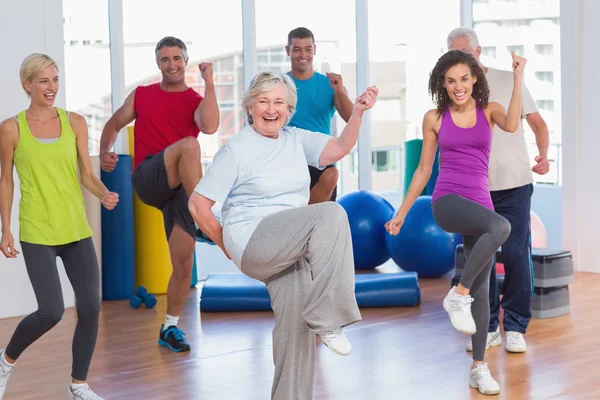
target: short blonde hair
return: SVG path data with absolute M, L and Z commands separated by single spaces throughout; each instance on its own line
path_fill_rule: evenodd
M 23 61 L 20 68 L 20 78 L 23 89 L 29 97 L 30 93 L 25 89 L 25 82 L 31 83 L 38 74 L 45 69 L 50 66 L 54 66 L 58 72 L 58 66 L 56 62 L 49 56 L 45 54 L 38 53 L 34 53 L 26 57 Z
M 254 77 L 251 82 L 250 85 L 243 95 L 242 106 L 245 112 L 249 124 L 253 123 L 252 117 L 249 112 L 248 109 L 261 94 L 275 90 L 279 85 L 283 85 L 286 90 L 286 97 L 290 112 L 285 122 L 286 126 L 293 116 L 296 110 L 297 100 L 297 95 L 296 86 L 292 79 L 286 74 L 271 72 L 261 72 Z

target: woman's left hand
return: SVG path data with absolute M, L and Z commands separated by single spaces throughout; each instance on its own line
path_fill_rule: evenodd
M 119 196 L 118 193 L 107 191 L 103 196 L 101 200 L 102 205 L 106 208 L 106 209 L 111 210 L 115 208 L 119 200 Z
M 377 97 L 378 93 L 378 90 L 376 86 L 371 86 L 361 95 L 357 98 L 354 105 L 354 109 L 361 111 L 365 111 L 373 107 L 376 102 Z

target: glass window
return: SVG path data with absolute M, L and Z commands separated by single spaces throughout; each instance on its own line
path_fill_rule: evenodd
M 269 71 L 288 72 L 291 68 L 291 61 L 285 51 L 288 34 L 294 28 L 305 27 L 311 30 L 315 37 L 316 52 L 313 57 L 314 70 L 321 73 L 332 72 L 339 73 L 352 101 L 356 98 L 356 44 L 355 3 L 342 0 L 304 0 L 301 7 L 297 7 L 298 2 L 290 0 L 255 0 L 256 12 L 256 40 L 258 55 L 257 71 Z M 338 185 L 338 195 L 358 190 L 358 177 L 352 173 L 351 157 L 348 156 L 338 162 L 337 166 L 340 171 L 340 179 Z M 331 122 L 331 135 L 338 135 L 346 124 L 337 112 Z M 280 11 L 293 9 L 293 12 Z
M 403 184 L 403 155 L 404 143 L 408 140 L 422 137 L 422 124 L 424 113 L 435 106 L 427 90 L 430 72 L 441 55 L 447 51 L 447 35 L 453 29 L 460 26 L 460 0 L 427 0 L 419 2 L 403 0 L 394 3 L 394 8 L 404 12 L 391 12 L 389 0 L 369 0 L 369 41 L 371 82 L 379 87 L 379 98 L 371 113 L 371 141 L 373 153 L 372 186 L 373 191 L 387 191 L 400 189 Z
M 536 70 L 535 75 L 538 80 L 542 82 L 554 83 L 554 72 L 552 71 L 537 71 Z
M 496 58 L 496 47 L 494 46 L 482 46 L 482 56 L 494 58 Z
M 541 176 L 534 174 L 534 179 L 538 182 L 559 183 L 561 150 L 561 103 L 560 44 L 560 29 L 559 22 L 560 0 L 533 1 L 529 0 L 515 0 L 510 3 L 497 1 L 481 2 L 473 2 L 473 16 L 474 28 L 477 32 L 481 46 L 493 46 L 506 48 L 507 52 L 500 52 L 496 59 L 482 57 L 482 62 L 487 66 L 509 70 L 511 65 L 510 52 L 512 50 L 528 59 L 524 77 L 524 81 L 549 129 L 553 161 L 552 159 L 549 175 Z M 524 127 L 532 164 L 537 152 L 535 136 L 526 121 Z
M 77 112 L 86 118 L 89 132 L 88 146 L 91 155 L 99 154 L 100 137 L 105 123 L 112 114 L 111 95 L 111 80 L 109 39 L 108 0 L 92 0 L 84 2 L 77 0 L 63 0 L 64 34 L 65 44 L 64 51 L 65 63 L 64 68 L 65 81 L 61 89 L 66 91 L 66 108 L 71 111 Z
M 523 57 L 525 56 L 525 49 L 524 45 L 510 45 L 508 46 L 507 47 L 507 51 L 508 53 L 512 53 L 514 51 L 516 55 Z
M 242 47 L 242 25 L 241 4 L 240 0 L 221 0 L 217 2 L 210 0 L 179 0 L 176 7 L 186 11 L 175 18 L 164 18 L 164 0 L 123 0 L 125 79 L 128 92 L 140 85 L 144 85 L 161 81 L 161 76 L 155 60 L 155 47 L 158 41 L 166 36 L 174 36 L 184 41 L 187 47 L 189 60 L 186 70 L 186 81 L 190 87 L 204 95 L 204 82 L 199 72 L 198 65 L 202 62 L 212 62 L 216 93 L 220 109 L 221 124 L 215 135 L 199 135 L 203 165 L 207 166 L 218 149 L 236 130 L 240 125 L 241 95 L 243 86 Z M 208 9 L 211 15 L 222 16 L 218 18 L 206 18 Z

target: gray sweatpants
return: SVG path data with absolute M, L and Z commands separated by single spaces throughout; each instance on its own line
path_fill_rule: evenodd
M 355 272 L 351 236 L 346 212 L 338 203 L 325 202 L 280 212 L 266 217 L 255 230 L 243 254 L 241 268 L 243 273 L 267 284 L 275 319 L 275 327 L 273 333 L 273 348 L 275 371 L 272 389 L 272 399 L 289 400 L 312 400 L 313 392 L 316 346 L 315 333 L 351 324 L 362 319 L 355 296 Z
M 471 307 L 471 311 L 476 327 L 476 333 L 472 335 L 473 357 L 474 361 L 483 361 L 487 339 L 488 328 L 490 316 L 489 293 L 489 280 L 495 253 L 507 239 L 510 233 L 511 225 L 505 218 L 493 211 L 481 205 L 456 194 L 450 194 L 437 199 L 432 205 L 433 215 L 438 225 L 445 231 L 462 235 L 466 262 L 460 283 L 466 288 L 470 289 L 470 294 L 474 300 Z

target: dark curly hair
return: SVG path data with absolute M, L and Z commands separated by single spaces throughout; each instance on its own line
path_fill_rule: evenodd
M 477 106 L 483 108 L 487 107 L 490 93 L 487 81 L 483 70 L 475 58 L 470 54 L 460 50 L 451 50 L 441 56 L 431 72 L 428 87 L 429 93 L 436 104 L 438 116 L 449 108 L 452 101 L 443 85 L 446 72 L 452 67 L 459 64 L 465 65 L 469 67 L 472 75 L 476 77 L 478 81 L 473 85 L 472 97 L 476 102 Z

